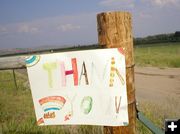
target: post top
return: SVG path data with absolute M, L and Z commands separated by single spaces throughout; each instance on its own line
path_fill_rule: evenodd
M 104 14 L 127 14 L 131 15 L 131 13 L 127 11 L 105 11 L 107 12 L 102 12 L 97 14 L 97 15 Z

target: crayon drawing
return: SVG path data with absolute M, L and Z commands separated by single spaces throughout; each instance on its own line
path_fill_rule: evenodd
M 28 75 L 30 83 L 35 109 L 37 120 L 38 125 L 84 125 L 92 125 L 115 126 L 123 126 L 128 124 L 128 105 L 127 100 L 126 77 L 126 71 L 124 50 L 121 48 L 115 48 L 111 49 L 103 49 L 80 51 L 68 52 L 45 54 L 38 56 L 32 56 L 26 60 Z

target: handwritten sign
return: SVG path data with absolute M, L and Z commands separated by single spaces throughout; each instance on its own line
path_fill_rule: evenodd
M 31 56 L 26 59 L 27 70 L 31 88 L 37 121 L 37 125 L 49 125 L 72 124 L 102 125 L 105 126 L 124 126 L 128 125 L 128 118 L 127 99 L 125 60 L 123 49 L 119 48 L 115 48 L 113 49 L 101 49 L 81 51 L 67 52 L 49 54 L 37 55 Z

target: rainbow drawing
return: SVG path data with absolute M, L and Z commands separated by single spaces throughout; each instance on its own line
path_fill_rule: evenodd
M 39 102 L 42 107 L 44 111 L 45 112 L 52 111 L 56 111 L 62 109 L 65 103 L 66 103 L 66 99 L 64 97 L 60 96 L 49 96 L 44 98 L 43 98 L 39 100 Z
M 26 62 L 26 66 L 29 67 L 31 67 L 35 65 L 39 62 L 40 58 L 40 56 L 38 55 L 34 55 L 29 57 L 24 61 Z
M 37 121 L 37 125 L 44 125 L 44 120 L 45 119 L 41 118 Z

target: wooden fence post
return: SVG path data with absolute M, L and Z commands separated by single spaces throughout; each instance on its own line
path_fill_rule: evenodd
M 125 52 L 126 62 L 126 77 L 127 87 L 128 103 L 128 107 L 129 125 L 125 127 L 126 126 L 118 127 L 104 127 L 104 133 L 107 134 L 135 134 L 136 132 L 136 109 L 135 98 L 134 77 L 134 68 L 133 47 L 133 43 L 132 26 L 131 22 L 132 24 L 131 14 L 127 12 L 104 12 L 106 13 L 101 13 L 97 15 L 98 40 L 100 45 L 103 45 L 108 48 L 114 48 L 123 47 Z
M 13 68 L 12 72 L 13 70 L 13 79 L 16 90 L 18 90 L 18 88 L 16 78 L 15 70 Z

